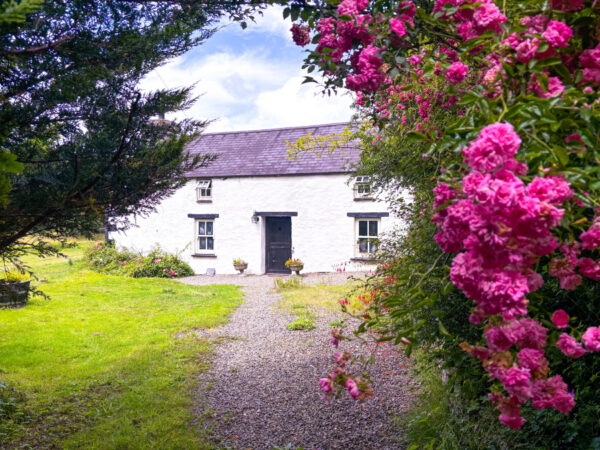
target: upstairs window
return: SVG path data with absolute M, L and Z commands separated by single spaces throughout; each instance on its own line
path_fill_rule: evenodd
M 367 257 L 374 253 L 377 249 L 377 245 L 379 234 L 379 219 L 356 219 L 356 234 L 357 238 L 356 255 L 360 257 Z
M 197 226 L 197 253 L 203 253 L 210 252 L 214 251 L 214 222 L 211 220 L 199 220 L 196 222 Z
M 199 180 L 196 188 L 197 198 L 198 201 L 205 200 L 212 200 L 212 180 Z
M 353 188 L 354 192 L 354 199 L 372 199 L 371 178 L 367 176 L 357 176 L 355 179 Z

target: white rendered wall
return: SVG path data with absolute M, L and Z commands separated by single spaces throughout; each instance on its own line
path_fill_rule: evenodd
M 352 187 L 347 184 L 348 176 L 343 174 L 262 177 L 216 178 L 212 180 L 212 203 L 200 203 L 196 201 L 195 181 L 190 182 L 160 204 L 152 214 L 146 217 L 136 217 L 134 221 L 137 225 L 124 232 L 110 233 L 118 246 L 138 251 L 147 252 L 157 245 L 168 252 L 181 254 L 197 274 L 204 274 L 210 268 L 215 268 L 218 275 L 236 273 L 231 261 L 239 257 L 249 263 L 247 273 L 261 274 L 265 272 L 265 220 L 262 216 L 257 224 L 251 222 L 251 216 L 256 212 L 298 212 L 291 218 L 293 256 L 304 261 L 304 272 L 332 272 L 346 262 L 346 270 L 368 269 L 368 266 L 350 261 L 355 255 L 355 218 L 346 216 L 350 212 L 388 212 L 387 204 L 377 201 L 354 201 Z M 188 214 L 220 214 L 214 221 L 215 249 L 213 258 L 192 256 L 196 252 L 194 245 L 195 219 L 188 218 Z M 380 235 L 400 225 L 399 220 L 391 216 L 381 218 Z

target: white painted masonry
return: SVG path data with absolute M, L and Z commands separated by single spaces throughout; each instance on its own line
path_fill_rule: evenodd
M 110 237 L 115 240 L 118 246 L 146 253 L 158 245 L 166 251 L 181 254 L 197 274 L 204 274 L 210 268 L 214 268 L 219 275 L 237 273 L 232 264 L 233 260 L 239 257 L 249 263 L 247 273 L 265 274 L 265 218 L 261 216 L 256 224 L 251 219 L 255 212 L 294 212 L 298 215 L 291 217 L 293 257 L 303 260 L 305 272 L 332 272 L 345 263 L 347 270 L 365 269 L 364 264 L 351 261 L 355 254 L 356 233 L 354 217 L 348 217 L 347 213 L 381 213 L 390 211 L 387 204 L 377 201 L 355 201 L 352 186 L 347 183 L 349 174 L 337 174 L 264 176 L 212 178 L 212 203 L 197 203 L 196 190 L 197 181 L 191 181 L 160 203 L 155 212 L 146 217 L 137 217 L 132 221 L 137 225 L 124 232 L 113 232 Z M 196 219 L 188 218 L 188 214 L 219 214 L 214 220 L 214 231 L 215 243 L 213 257 L 195 256 Z M 380 236 L 400 225 L 399 221 L 391 215 L 380 219 Z

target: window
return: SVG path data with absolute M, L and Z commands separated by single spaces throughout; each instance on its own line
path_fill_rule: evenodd
M 197 251 L 200 253 L 214 251 L 214 222 L 211 220 L 199 220 L 196 222 L 197 226 Z
M 204 200 L 210 200 L 212 197 L 212 180 L 199 180 L 196 190 L 197 196 L 197 201 Z
M 370 199 L 372 195 L 371 182 L 370 177 L 366 176 L 359 176 L 355 178 L 354 185 L 354 199 Z
M 356 250 L 357 256 L 367 256 L 373 253 L 377 250 L 377 243 L 379 232 L 379 219 L 361 219 L 356 221 L 356 225 L 357 245 Z

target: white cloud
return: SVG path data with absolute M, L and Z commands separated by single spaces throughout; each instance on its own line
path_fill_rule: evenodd
M 352 116 L 350 96 L 325 97 L 318 94 L 319 88 L 314 84 L 302 85 L 303 75 L 300 69 L 302 55 L 298 52 L 296 56 L 288 50 L 284 50 L 285 58 L 281 57 L 280 48 L 265 48 L 266 44 L 285 46 L 292 41 L 289 32 L 291 22 L 282 20 L 281 7 L 265 9 L 263 17 L 257 17 L 257 24 L 249 24 L 248 30 L 242 31 L 237 23 L 221 31 L 226 39 L 221 39 L 222 44 L 206 52 L 207 47 L 199 47 L 159 68 L 143 80 L 140 87 L 147 91 L 195 85 L 193 91 L 199 98 L 190 110 L 170 116 L 181 119 L 186 117 L 205 120 L 216 120 L 209 126 L 209 131 L 221 131 L 296 126 L 346 121 Z M 248 31 L 258 33 L 251 41 L 255 46 L 258 41 L 258 47 L 246 47 L 235 45 Z
M 272 90 L 265 90 L 257 96 L 252 108 L 248 113 L 236 115 L 225 120 L 218 121 L 210 126 L 209 131 L 219 131 L 253 129 L 274 128 L 292 126 L 297 126 L 348 121 L 352 114 L 351 106 L 352 100 L 348 95 L 341 95 L 328 97 L 320 95 L 319 88 L 312 84 L 306 84 L 302 85 L 303 77 L 298 75 L 287 80 L 282 86 Z

